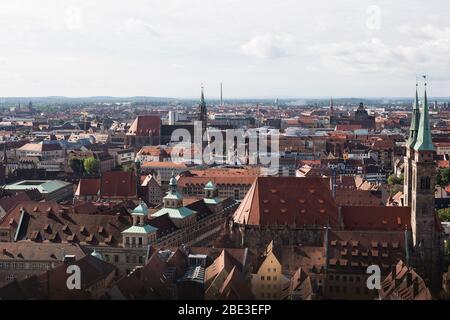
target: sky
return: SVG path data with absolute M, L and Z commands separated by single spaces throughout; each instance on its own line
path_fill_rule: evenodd
M 206 97 L 217 98 L 222 81 L 225 98 L 268 97 L 412 97 L 417 75 L 428 74 L 430 96 L 450 96 L 450 0 L 389 0 L 385 1 L 347 0 L 333 1 L 325 0 L 86 0 L 0 0 L 0 96 L 123 96 L 196 97 L 204 84 Z

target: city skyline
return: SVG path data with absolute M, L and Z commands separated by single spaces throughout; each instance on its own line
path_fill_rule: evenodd
M 245 1 L 134 1 L 135 6 L 115 1 L 99 1 L 94 4 L 87 1 L 72 1 L 65 3 L 49 0 L 37 3 L 25 0 L 19 3 L 4 0 L 0 5 L 0 41 L 3 49 L 0 55 L 0 97 L 45 96 L 89 97 L 94 96 L 149 96 L 183 98 L 196 98 L 201 83 L 205 83 L 205 94 L 213 99 L 219 96 L 220 82 L 224 83 L 224 99 L 230 98 L 357 97 L 409 97 L 413 94 L 414 77 L 427 72 L 431 84 L 430 97 L 448 96 L 450 78 L 447 74 L 450 64 L 447 58 L 450 52 L 450 26 L 443 13 L 450 9 L 450 4 L 444 1 L 425 3 L 417 1 L 380 2 L 362 1 L 348 1 L 344 4 L 322 1 Z

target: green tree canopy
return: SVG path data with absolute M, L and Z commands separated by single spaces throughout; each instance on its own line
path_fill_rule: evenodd
M 441 221 L 448 222 L 450 222 L 450 208 L 443 208 L 438 210 L 438 214 Z
M 443 187 L 448 186 L 446 185 L 450 184 L 450 168 L 446 168 L 438 171 L 436 178 L 436 184 Z
M 76 158 L 71 158 L 69 161 L 69 165 L 73 172 L 76 176 L 80 176 L 83 175 L 84 171 L 84 164 L 82 159 Z
M 83 164 L 84 170 L 86 175 L 89 176 L 95 176 L 99 175 L 100 164 L 99 160 L 98 160 L 93 157 L 89 157 L 89 158 L 84 159 Z

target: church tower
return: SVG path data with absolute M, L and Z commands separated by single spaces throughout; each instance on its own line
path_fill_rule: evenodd
M 207 108 L 204 96 L 204 89 L 202 85 L 201 92 L 201 97 L 200 102 L 198 108 L 198 121 L 201 121 L 202 123 L 202 134 L 206 131 L 207 125 Z
M 419 104 L 418 91 L 418 85 L 416 82 L 416 90 L 411 119 L 411 123 L 409 131 L 409 135 L 406 144 L 406 155 L 404 159 L 404 198 L 403 205 L 410 207 L 411 205 L 411 198 L 412 176 L 412 165 L 411 161 L 414 155 L 414 151 L 413 147 L 416 142 L 420 118 Z
M 432 140 L 429 119 L 429 112 L 426 88 L 426 82 L 425 84 L 423 106 L 420 115 L 420 119 L 417 128 L 417 133 L 415 141 L 410 152 L 408 160 L 411 165 L 411 177 L 408 181 L 408 190 L 411 190 L 411 216 L 412 244 L 414 256 L 415 266 L 432 288 L 438 287 L 441 279 L 440 267 L 441 247 L 440 235 L 436 223 L 437 223 L 435 209 L 435 177 L 436 165 L 434 160 L 435 150 Z M 412 130 L 416 124 L 412 123 Z

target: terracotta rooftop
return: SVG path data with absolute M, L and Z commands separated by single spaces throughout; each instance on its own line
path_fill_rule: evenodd
M 293 225 L 324 226 L 328 224 L 333 225 L 338 224 L 338 210 L 329 188 L 329 183 L 328 179 L 312 177 L 303 178 L 283 177 L 258 177 L 253 184 L 234 215 L 234 222 L 242 224 L 268 226 L 283 225 Z
M 148 136 L 149 134 L 156 135 L 160 135 L 161 125 L 161 120 L 159 116 L 138 116 L 133 123 L 129 129 L 127 134 L 141 136 Z
M 134 198 L 137 196 L 136 185 L 136 177 L 134 172 L 110 171 L 102 174 L 100 187 L 101 189 L 101 198 Z
M 131 226 L 131 217 L 122 215 L 102 214 L 103 213 L 93 214 L 74 213 L 69 208 L 65 208 L 54 202 L 23 202 L 18 205 L 8 214 L 4 217 L 0 223 L 0 227 L 10 229 L 13 235 L 16 235 L 17 240 L 30 240 L 34 242 L 75 243 L 110 246 L 116 246 L 122 243 L 122 238 L 121 231 Z
M 335 198 L 336 202 L 340 206 L 383 206 L 382 195 L 381 191 L 365 190 L 340 189 L 339 189 L 337 189 Z
M 101 183 L 101 179 L 80 179 L 78 186 L 75 193 L 76 196 L 97 196 L 100 188 Z
M 405 227 L 410 228 L 411 224 L 411 207 L 402 207 L 370 206 L 343 206 L 342 208 L 343 222 L 346 230 L 371 230 L 400 231 L 405 230 Z
M 432 298 L 431 294 L 423 279 L 416 273 L 414 269 L 407 267 L 403 261 L 399 261 L 396 265 L 392 267 L 389 275 L 383 280 L 381 289 L 379 291 L 380 299 L 385 300 L 431 300 Z

